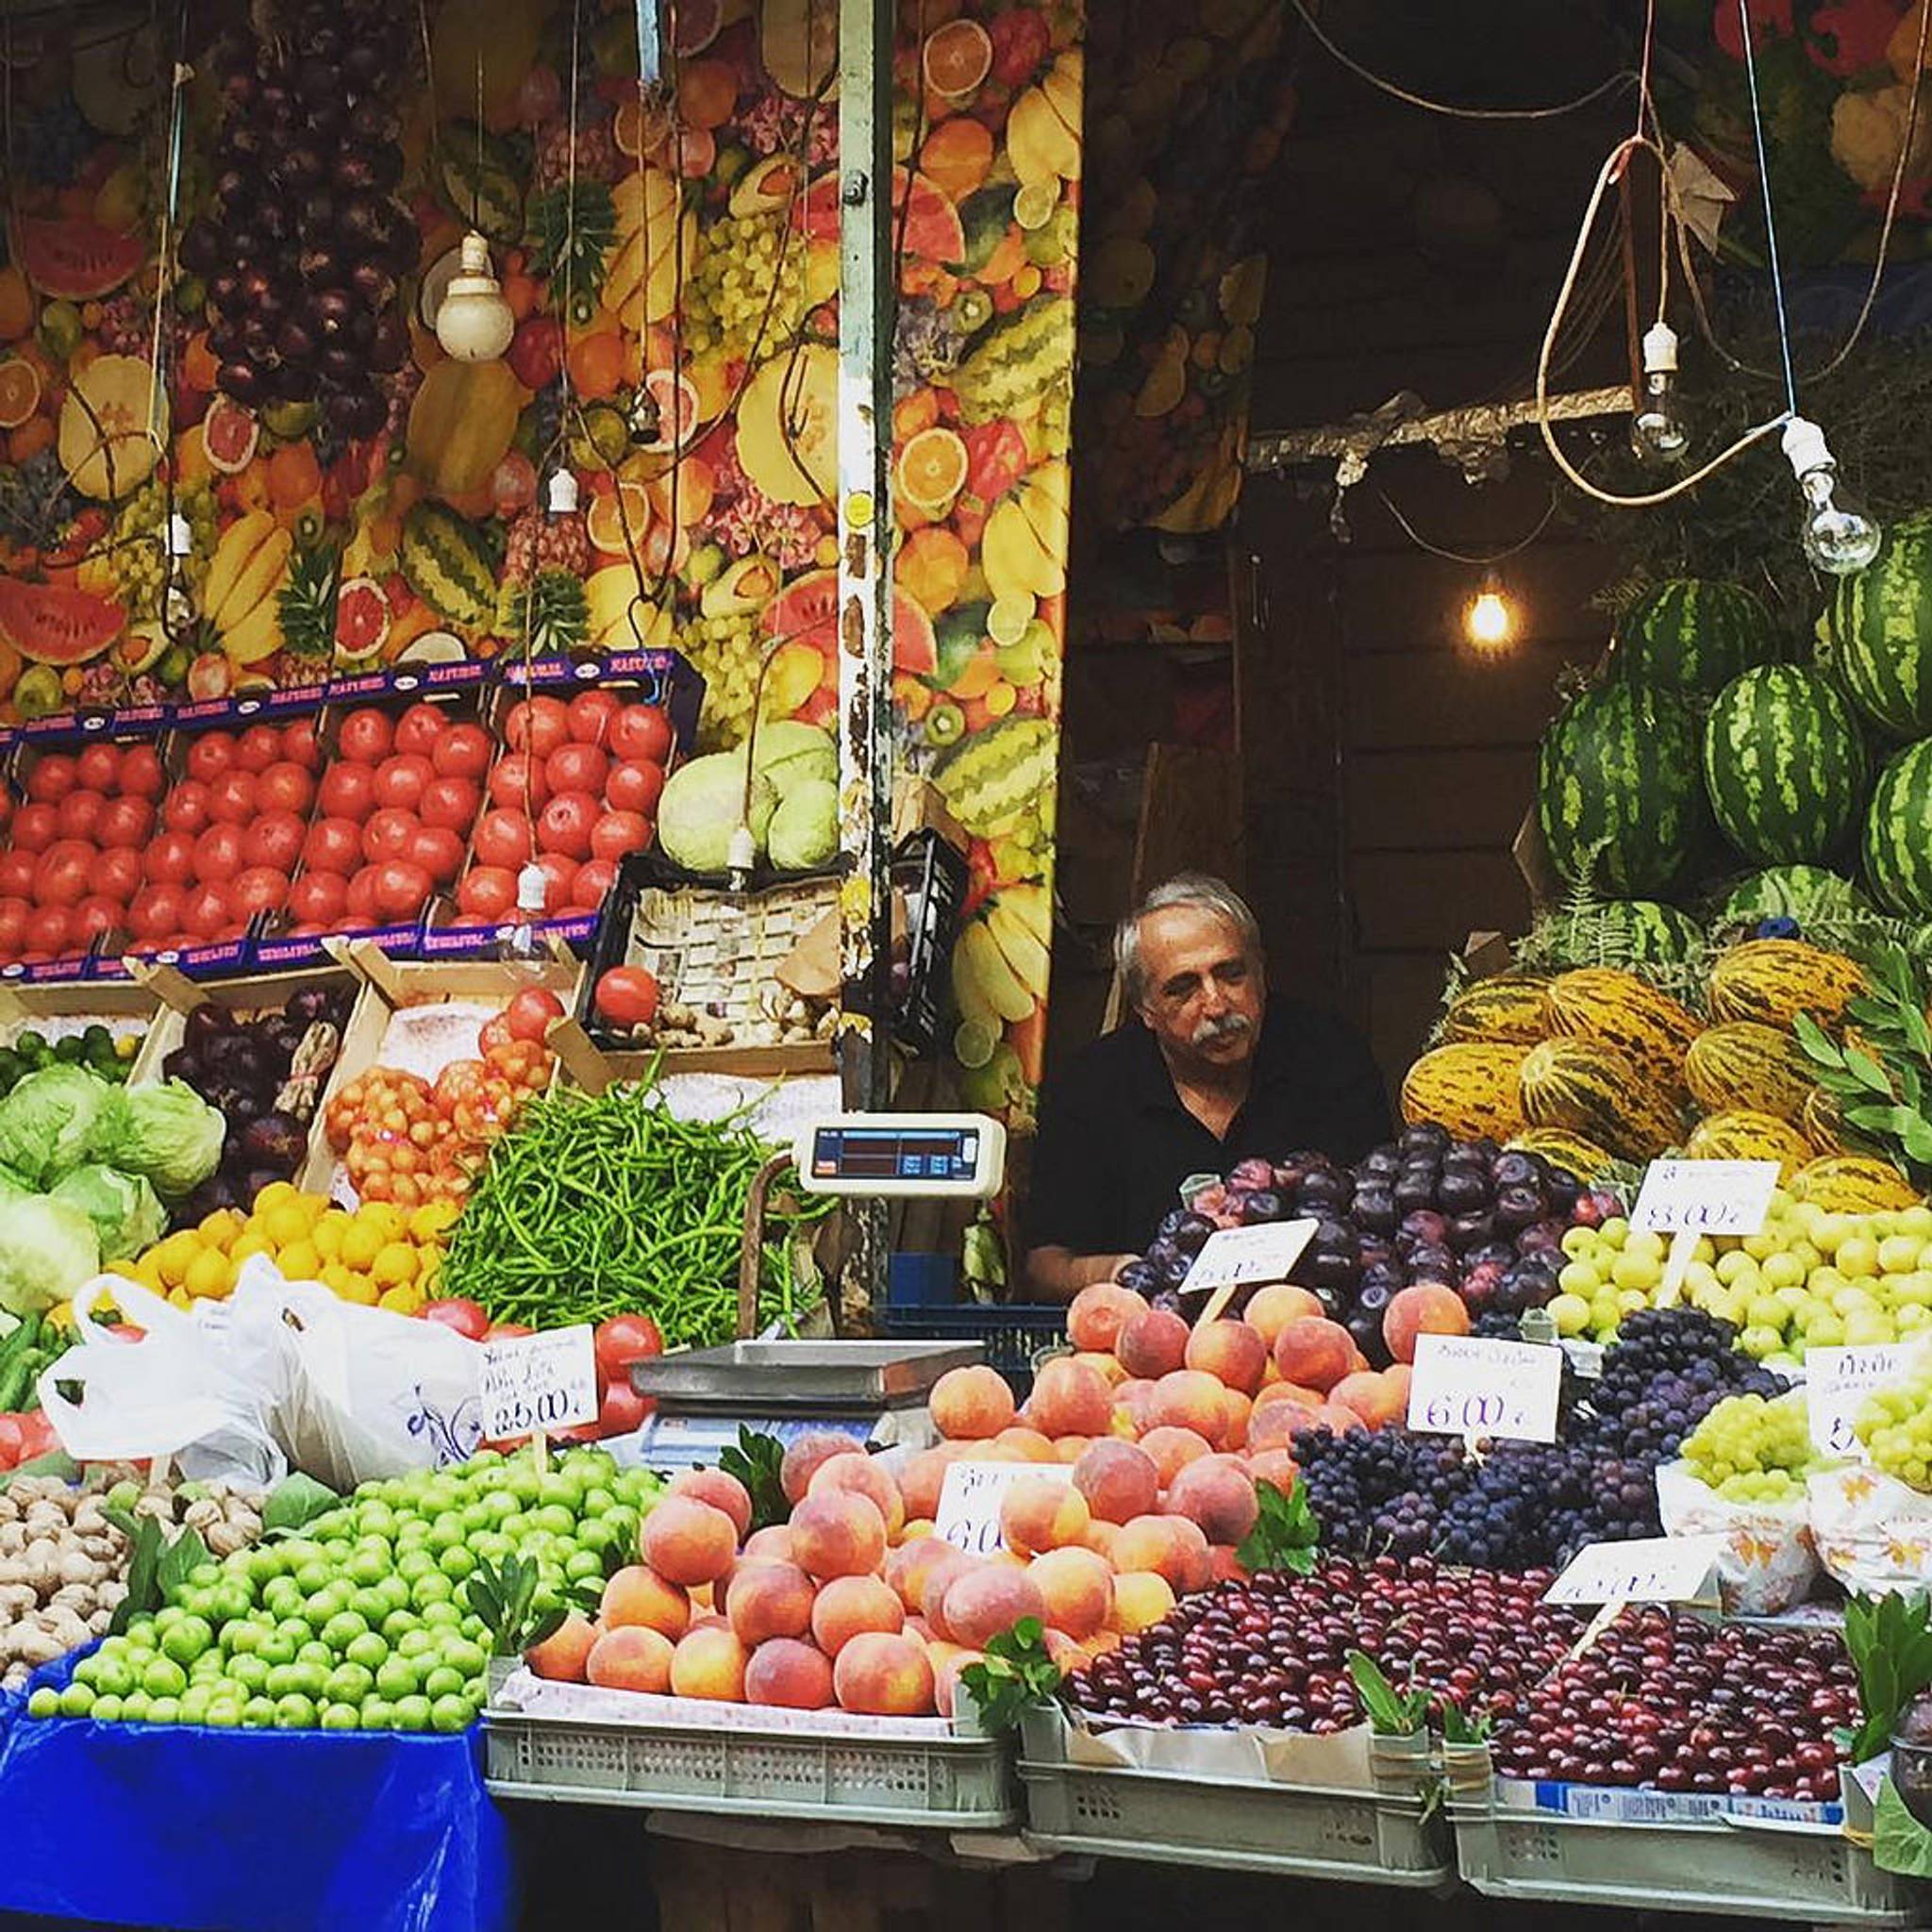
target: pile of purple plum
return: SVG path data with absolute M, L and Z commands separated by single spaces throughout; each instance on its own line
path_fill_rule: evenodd
M 1198 1252 L 1217 1229 L 1307 1218 L 1318 1224 L 1290 1278 L 1316 1293 L 1377 1368 L 1389 1362 L 1381 1333 L 1383 1312 L 1395 1292 L 1416 1282 L 1453 1287 L 1468 1307 L 1476 1332 L 1511 1332 L 1520 1314 L 1552 1299 L 1565 1260 L 1561 1241 L 1571 1225 L 1596 1225 L 1623 1209 L 1614 1194 L 1591 1191 L 1536 1154 L 1504 1149 L 1492 1141 L 1455 1141 L 1440 1125 L 1415 1124 L 1348 1170 L 1315 1153 L 1296 1154 L 1278 1163 L 1244 1159 L 1222 1182 L 1165 1217 L 1144 1257 L 1122 1271 L 1120 1280 L 1158 1305 L 1180 1307 L 1179 1291 Z

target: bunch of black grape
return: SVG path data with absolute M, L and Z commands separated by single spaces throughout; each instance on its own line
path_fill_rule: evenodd
M 1391 1428 L 1374 1433 L 1310 1431 L 1296 1435 L 1292 1446 L 1309 1505 L 1320 1524 L 1323 1548 L 1353 1554 L 1424 1554 L 1434 1544 L 1438 1517 L 1468 1486 L 1462 1444 L 1457 1440 Z
M 1770 1397 L 1783 1392 L 1783 1381 L 1735 1350 L 1735 1326 L 1694 1308 L 1642 1309 L 1624 1317 L 1616 1341 L 1605 1353 L 1602 1374 L 1566 1432 L 1569 1439 L 1609 1454 L 1658 1462 L 1674 1457 L 1686 1437 L 1717 1403 L 1733 1394 L 1757 1393 Z
M 407 75 L 409 10 L 377 0 L 304 0 L 276 21 L 272 38 L 225 36 L 213 50 L 225 112 L 214 158 L 214 210 L 184 230 L 179 252 L 183 270 L 206 278 L 210 346 L 219 360 L 218 385 L 236 404 L 318 404 L 325 425 L 336 438 L 375 435 L 389 413 L 378 376 L 400 368 L 410 351 L 407 322 L 398 301 L 399 281 L 418 265 L 419 236 L 413 217 L 394 193 L 404 167 L 397 123 L 387 97 Z

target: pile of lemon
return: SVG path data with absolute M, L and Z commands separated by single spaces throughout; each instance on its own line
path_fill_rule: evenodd
M 456 1203 L 438 1202 L 408 1209 L 388 1203 L 365 1203 L 354 1211 L 333 1205 L 328 1198 L 279 1182 L 262 1189 L 250 1214 L 223 1209 L 164 1238 L 123 1271 L 183 1308 L 202 1299 L 224 1299 L 232 1292 L 242 1264 L 251 1255 L 264 1255 L 287 1279 L 321 1281 L 345 1301 L 412 1316 L 436 1296 L 447 1235 L 459 1211 Z

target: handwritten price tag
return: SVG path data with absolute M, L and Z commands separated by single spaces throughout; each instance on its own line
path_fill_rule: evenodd
M 520 1337 L 502 1338 L 483 1344 L 481 1400 L 484 1441 L 497 1441 L 539 1432 L 551 1433 L 594 1420 L 599 1409 L 592 1330 L 587 1324 Z
M 1866 1396 L 1874 1390 L 1903 1379 L 1924 1356 L 1924 1343 L 1912 1341 L 1857 1346 L 1809 1348 L 1805 1357 L 1806 1394 L 1810 1438 L 1815 1447 L 1830 1456 L 1869 1460 L 1853 1429 L 1853 1422 Z
M 1761 1232 L 1780 1171 L 1776 1161 L 1688 1160 L 1665 1159 L 1650 1162 L 1630 1220 L 1634 1229 L 1660 1232 L 1746 1237 Z
M 1422 1334 L 1416 1340 L 1407 1423 L 1413 1430 L 1541 1441 L 1555 1441 L 1563 1355 L 1557 1347 L 1471 1337 Z
M 1285 1281 L 1318 1228 L 1315 1219 L 1299 1220 L 1217 1230 L 1201 1249 L 1182 1284 L 1182 1292 L 1191 1293 L 1255 1284 Z
M 1545 1602 L 1584 1605 L 1632 1602 L 1714 1604 L 1719 1598 L 1713 1571 L 1726 1541 L 1721 1535 L 1591 1543 L 1581 1549 L 1546 1591 Z
M 959 1460 L 947 1466 L 934 1524 L 938 1538 L 975 1556 L 990 1556 L 1004 1548 L 999 1517 L 1005 1497 L 1016 1481 L 1031 1476 L 1063 1484 L 1072 1480 L 1071 1465 Z

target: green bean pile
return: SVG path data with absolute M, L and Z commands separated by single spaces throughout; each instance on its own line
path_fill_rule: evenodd
M 546 1327 L 638 1311 L 657 1320 L 667 1346 L 714 1344 L 733 1339 L 745 1208 L 752 1182 L 770 1151 L 738 1117 L 715 1124 L 680 1121 L 642 1086 L 615 1088 L 599 1096 L 566 1091 L 532 1099 L 515 1128 L 496 1141 L 453 1230 L 440 1278 L 440 1293 L 475 1298 L 495 1321 Z M 830 1211 L 829 1199 L 789 1195 L 774 1188 L 769 1208 L 758 1327 L 795 1313 L 790 1246 L 794 1230 Z

